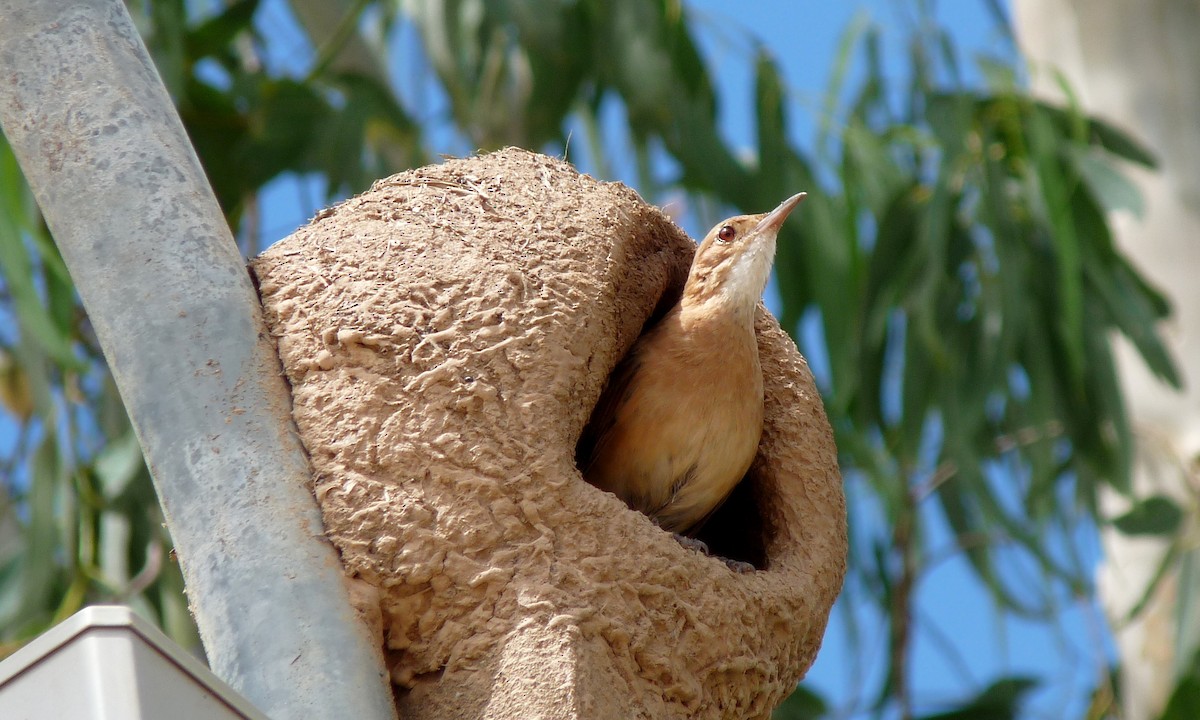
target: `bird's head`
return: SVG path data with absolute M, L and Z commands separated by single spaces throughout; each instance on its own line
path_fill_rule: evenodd
M 775 255 L 777 235 L 784 221 L 795 207 L 806 197 L 806 193 L 799 193 L 787 199 L 769 213 L 738 216 L 727 219 L 714 226 L 699 245 L 684 290 L 682 303 L 686 306 L 699 307 L 713 304 L 724 305 L 731 304 L 736 308 L 751 312 L 763 293 Z

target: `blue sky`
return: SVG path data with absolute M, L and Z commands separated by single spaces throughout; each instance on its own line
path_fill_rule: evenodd
M 945 559 L 933 565 L 917 586 L 917 626 L 912 663 L 914 694 L 922 703 L 918 710 L 932 711 L 938 701 L 955 702 L 1004 675 L 1027 674 L 1044 679 L 1027 710 L 1026 716 L 1082 717 L 1099 665 L 1110 652 L 1101 614 L 1089 603 L 1064 596 L 1056 623 L 1032 622 L 998 613 L 985 588 L 977 581 L 960 554 L 946 553 Z M 868 0 L 836 2 L 805 0 L 734 3 L 721 0 L 686 0 L 724 102 L 719 111 L 724 134 L 736 146 L 754 147 L 751 56 L 758 43 L 777 59 L 789 92 L 792 141 L 803 147 L 812 147 L 831 69 L 843 31 L 852 21 L 877 23 L 884 31 L 886 65 L 902 73 L 906 65 L 901 39 L 914 21 L 911 2 Z M 847 595 L 835 611 L 822 653 L 809 674 L 809 681 L 839 709 L 853 715 L 867 709 L 846 704 L 865 688 L 876 689 L 886 666 L 885 627 L 866 604 Z M 273 184 L 264 195 L 261 229 L 264 243 L 280 238 L 311 216 L 322 202 L 320 181 L 290 177 Z M 980 0 L 944 0 L 937 9 L 940 22 L 950 29 L 968 61 L 975 52 L 1011 57 L 1012 53 Z M 268 2 L 259 21 L 282 47 L 298 53 L 303 42 L 277 4 Z M 433 83 L 424 86 L 410 55 L 400 52 L 396 70 L 403 94 L 432 92 Z M 932 552 L 952 546 L 952 539 L 941 516 L 930 509 L 925 520 Z M 846 484 L 858 523 L 869 523 L 877 510 L 851 476 Z M 463 154 L 473 150 L 443 124 L 442 130 L 432 133 L 434 153 Z M 705 232 L 701 217 L 685 213 L 680 222 L 695 236 Z M 1096 541 L 1083 530 L 1079 544 L 1091 560 L 1100 556 Z M 852 655 L 850 616 L 855 618 L 865 656 Z M 413 103 L 428 110 L 430 118 L 446 115 L 445 105 Z M 396 41 L 407 44 L 416 39 L 402 31 Z M 1007 481 L 1002 472 L 994 474 L 997 484 Z M 619 180 L 634 179 L 616 168 Z M 769 208 L 740 208 L 749 213 Z

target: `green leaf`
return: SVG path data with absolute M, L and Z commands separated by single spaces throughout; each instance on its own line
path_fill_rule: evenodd
M 1124 261 L 1118 261 L 1106 272 L 1089 269 L 1088 278 L 1113 325 L 1131 340 L 1152 372 L 1161 379 L 1176 388 L 1182 387 L 1183 379 L 1173 359 L 1158 333 L 1158 321 L 1165 316 L 1163 304 L 1165 298 L 1146 285 Z
M 372 77 L 346 73 L 332 77 L 338 87 L 345 92 L 349 103 L 358 103 L 363 112 L 386 123 L 410 142 L 418 132 L 418 126 L 411 116 L 398 102 L 395 96 L 388 88 Z
M 94 471 L 99 482 L 99 486 L 104 498 L 111 501 L 125 492 L 131 481 L 135 479 L 144 467 L 142 449 L 134 433 L 131 428 L 125 435 L 109 442 L 97 456 L 94 465 Z
M 1070 212 L 1071 180 L 1063 174 L 1058 162 L 1056 149 L 1062 139 L 1055 134 L 1053 125 L 1044 114 L 1034 112 L 1029 123 L 1029 140 L 1038 188 L 1043 199 L 1041 206 L 1055 252 L 1056 280 L 1054 286 L 1058 299 L 1057 326 L 1060 345 L 1066 356 L 1072 389 L 1076 392 L 1081 391 L 1084 373 L 1083 302 L 1080 239 L 1077 235 Z
M 251 190 L 260 187 L 281 173 L 289 170 L 304 171 L 310 169 L 311 154 L 318 141 L 317 132 L 331 112 L 323 97 L 312 87 L 293 80 L 280 79 L 264 81 L 261 88 L 262 96 L 257 110 L 249 116 L 250 134 L 233 159 L 236 165 L 242 168 L 244 186 Z
M 1028 677 L 1015 676 L 997 680 L 977 695 L 959 707 L 940 713 L 924 716 L 919 720 L 1012 720 L 1021 716 L 1021 708 L 1026 696 L 1040 683 L 1036 680 Z
M 60 548 L 56 499 L 64 478 L 58 457 L 57 436 L 48 431 L 32 459 L 29 504 L 29 520 L 25 531 L 26 551 L 21 560 L 22 601 L 20 616 L 31 617 L 50 608 L 61 561 L 56 556 Z
M 1040 100 L 1034 100 L 1032 104 L 1036 112 L 1052 119 L 1062 134 L 1080 141 L 1087 141 L 1097 144 L 1114 155 L 1149 168 L 1157 168 L 1157 160 L 1151 151 L 1143 144 L 1124 131 L 1099 118 L 1085 118 L 1080 116 L 1075 104 L 1068 110 Z M 1083 129 L 1082 137 L 1070 131 L 1071 126 L 1081 122 Z M 1073 91 L 1066 87 L 1070 97 L 1074 96 Z
M 803 188 L 788 188 L 783 186 L 788 181 L 787 166 L 792 152 L 786 137 L 786 118 L 784 109 L 783 88 L 775 62 L 761 50 L 757 55 L 755 66 L 755 91 L 756 123 L 758 146 L 757 191 L 760 196 L 770 197 L 777 196 L 781 199 Z
M 1194 612 L 1200 592 L 1200 549 L 1189 543 L 1187 549 L 1180 551 L 1178 561 L 1173 568 L 1173 579 L 1176 590 L 1173 613 L 1175 630 L 1179 641 L 1174 652 L 1174 673 L 1177 678 L 1186 673 L 1190 666 L 1189 661 L 1193 659 L 1193 652 L 1200 652 L 1200 615 Z
M 831 153 L 832 143 L 838 115 L 837 110 L 850 69 L 854 50 L 869 31 L 872 23 L 866 12 L 860 10 L 852 18 L 839 37 L 838 45 L 828 82 L 823 98 L 823 107 L 819 116 L 817 146 L 819 156 L 828 157 Z
M 218 54 L 226 49 L 240 33 L 251 29 L 253 16 L 259 4 L 259 0 L 237 0 L 224 8 L 222 12 L 208 19 L 186 33 L 186 48 L 189 59 L 194 60 Z
M 1101 146 L 1115 155 L 1148 168 L 1158 168 L 1158 162 L 1152 151 L 1131 136 L 1102 120 L 1092 117 L 1089 122 L 1089 129 L 1091 134 Z
M 1100 329 L 1104 324 L 1096 321 L 1101 310 L 1089 307 L 1087 324 L 1096 329 L 1085 336 L 1085 351 L 1089 358 L 1088 375 L 1084 381 L 1085 393 L 1072 407 L 1072 422 L 1077 430 L 1076 437 L 1080 447 L 1077 453 L 1079 462 L 1093 465 L 1093 471 L 1117 491 L 1128 496 L 1132 491 L 1132 470 L 1134 450 L 1134 441 L 1111 344 Z
M 15 540 L 6 546 L 4 554 L 0 556 L 0 654 L 3 653 L 3 642 L 12 640 L 24 628 L 17 628 L 15 620 L 21 617 L 20 613 L 24 588 L 21 582 L 22 559 L 21 555 L 24 550 L 24 536 L 18 533 Z M 7 523 L 14 522 L 7 510 L 3 522 Z
M 901 405 L 900 430 L 903 448 L 911 452 L 919 447 L 931 410 L 931 405 L 935 396 L 937 374 L 935 370 L 936 363 L 925 343 L 920 341 L 912 325 L 912 319 L 909 315 L 905 338 L 905 348 L 903 354 L 903 377 L 901 383 Z M 868 386 L 874 391 L 878 391 L 880 384 L 876 383 Z
M 1001 58 L 985 56 L 978 56 L 976 60 L 976 64 L 985 79 L 986 86 L 992 91 L 998 93 L 1009 93 L 1014 91 L 1020 86 L 1016 71 L 1007 58 Z
M 799 685 L 772 713 L 771 720 L 815 720 L 824 716 L 828 713 L 828 706 L 825 700 L 818 694 L 804 685 Z
M 858 307 L 860 302 L 854 284 L 850 282 L 852 261 L 849 247 L 856 239 L 847 233 L 846 226 L 840 221 L 846 213 L 840 199 L 821 193 L 809 195 L 800 211 L 799 225 L 803 236 L 794 252 L 802 269 L 802 283 L 813 302 L 820 307 L 823 328 L 830 365 L 834 397 L 829 401 L 838 407 L 845 407 L 857 389 L 859 373 L 857 338 Z M 797 321 L 804 308 L 794 299 L 795 314 L 788 316 L 789 322 Z M 781 294 L 796 292 L 792 288 L 780 283 Z
M 1000 0 L 984 0 L 984 5 L 991 15 L 994 27 L 1001 32 L 1008 41 L 1013 42 L 1014 38 L 1011 25 L 1005 9 L 1005 4 Z
M 155 68 L 173 98 L 178 102 L 189 75 L 189 63 L 186 56 L 186 8 L 183 0 L 157 0 L 149 4 L 149 10 L 153 23 L 153 30 L 148 39 L 148 46 L 153 58 Z
M 1185 673 L 1183 673 L 1179 679 L 1159 720 L 1193 720 L 1200 716 L 1200 653 L 1196 653 Z
M 956 47 L 949 33 L 943 28 L 933 29 L 933 40 L 945 70 L 949 75 L 952 86 L 957 87 L 962 85 L 962 77 L 959 65 Z
M 83 364 L 75 355 L 68 329 L 59 323 L 70 318 L 51 315 L 36 287 L 35 280 L 41 273 L 32 251 L 32 244 L 26 241 L 26 233 L 18 222 L 24 213 L 10 207 L 8 212 L 0 212 L 0 276 L 8 293 L 22 336 L 30 338 L 61 367 L 77 370 L 82 370 Z M 14 192 L 25 185 L 9 146 L 0 139 L 0 187 L 12 188 Z
M 314 145 L 312 153 L 313 165 L 325 175 L 327 198 L 332 198 L 340 191 L 361 191 L 369 179 L 363 177 L 363 158 L 365 147 L 366 128 L 370 112 L 366 103 L 358 97 L 351 96 L 341 110 L 324 115 L 321 119 L 321 124 L 316 133 L 323 141 Z
M 206 84 L 193 77 L 186 82 L 184 95 L 178 102 L 181 117 L 223 211 L 230 217 L 235 217 L 248 187 L 243 158 L 238 153 L 249 141 L 250 124 L 245 114 L 239 111 L 236 99 L 229 93 Z
M 1111 211 L 1128 210 L 1140 219 L 1144 216 L 1145 206 L 1140 190 L 1118 170 L 1105 152 L 1093 146 L 1087 146 L 1071 143 L 1066 146 L 1066 155 L 1073 163 L 1075 168 L 1106 210 Z
M 861 119 L 856 117 L 850 120 L 843 136 L 843 181 L 847 195 L 865 202 L 867 209 L 875 217 L 881 215 L 900 189 L 908 186 L 912 179 L 905 176 L 895 163 L 892 137 L 881 136 Z
M 953 160 L 963 150 L 970 131 L 976 106 L 979 101 L 972 93 L 939 93 L 928 96 L 924 117 L 945 155 L 942 162 L 943 168 L 952 167 Z
M 1174 501 L 1164 495 L 1156 495 L 1138 501 L 1131 510 L 1111 521 L 1113 525 L 1124 534 L 1134 536 L 1148 535 L 1155 536 L 1171 536 L 1179 529 L 1184 513 Z

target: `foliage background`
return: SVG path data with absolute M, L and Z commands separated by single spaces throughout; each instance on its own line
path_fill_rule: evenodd
M 629 0 L 409 1 L 145 0 L 129 4 L 246 254 L 288 232 L 279 207 L 314 209 L 392 172 L 462 153 L 514 144 L 562 155 L 597 176 L 627 180 L 651 202 L 668 204 L 693 235 L 729 212 L 765 210 L 799 188 L 811 195 L 780 243 L 771 305 L 814 365 L 841 450 L 853 525 L 851 571 L 822 659 L 817 684 L 803 685 L 779 716 L 1011 717 L 1035 712 L 1100 717 L 1114 712 L 1109 650 L 1094 599 L 1095 526 L 1112 522 L 1128 533 L 1170 534 L 1179 527 L 1179 510 L 1166 498 L 1146 498 L 1122 519 L 1099 515 L 1097 487 L 1128 491 L 1132 441 L 1108 343 L 1110 332 L 1124 333 L 1165 383 L 1179 380 L 1154 328 L 1170 308 L 1114 247 L 1107 212 L 1141 208 L 1116 159 L 1152 167 L 1155 160 L 1117 128 L 1029 97 L 1000 3 L 978 3 L 990 23 L 993 53 L 967 58 L 929 0 L 895 0 L 886 23 L 859 15 L 841 31 L 824 89 L 793 89 L 781 72 L 777 48 L 705 3 Z M 186 644 L 197 645 L 145 465 L 70 280 L 6 145 L 0 158 L 0 656 L 91 601 L 131 602 Z M 1071 672 L 1027 676 L 974 655 L 1011 656 L 1007 643 L 1047 643 Z M 751 135 L 730 139 L 729 115 L 741 116 Z M 730 96 L 728 73 L 740 74 L 744 96 Z M 947 629 L 985 625 L 992 633 Z

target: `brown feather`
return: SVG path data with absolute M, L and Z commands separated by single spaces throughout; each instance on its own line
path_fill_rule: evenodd
M 762 431 L 763 383 L 753 322 L 755 309 L 769 273 L 779 227 L 803 194 L 791 197 L 770 214 L 734 217 L 715 226 L 700 244 L 681 297 L 660 322 L 643 334 L 613 372 L 579 446 L 580 465 L 587 481 L 622 498 L 631 507 L 649 515 L 664 529 L 679 533 L 696 530 L 728 496 L 753 461 Z

